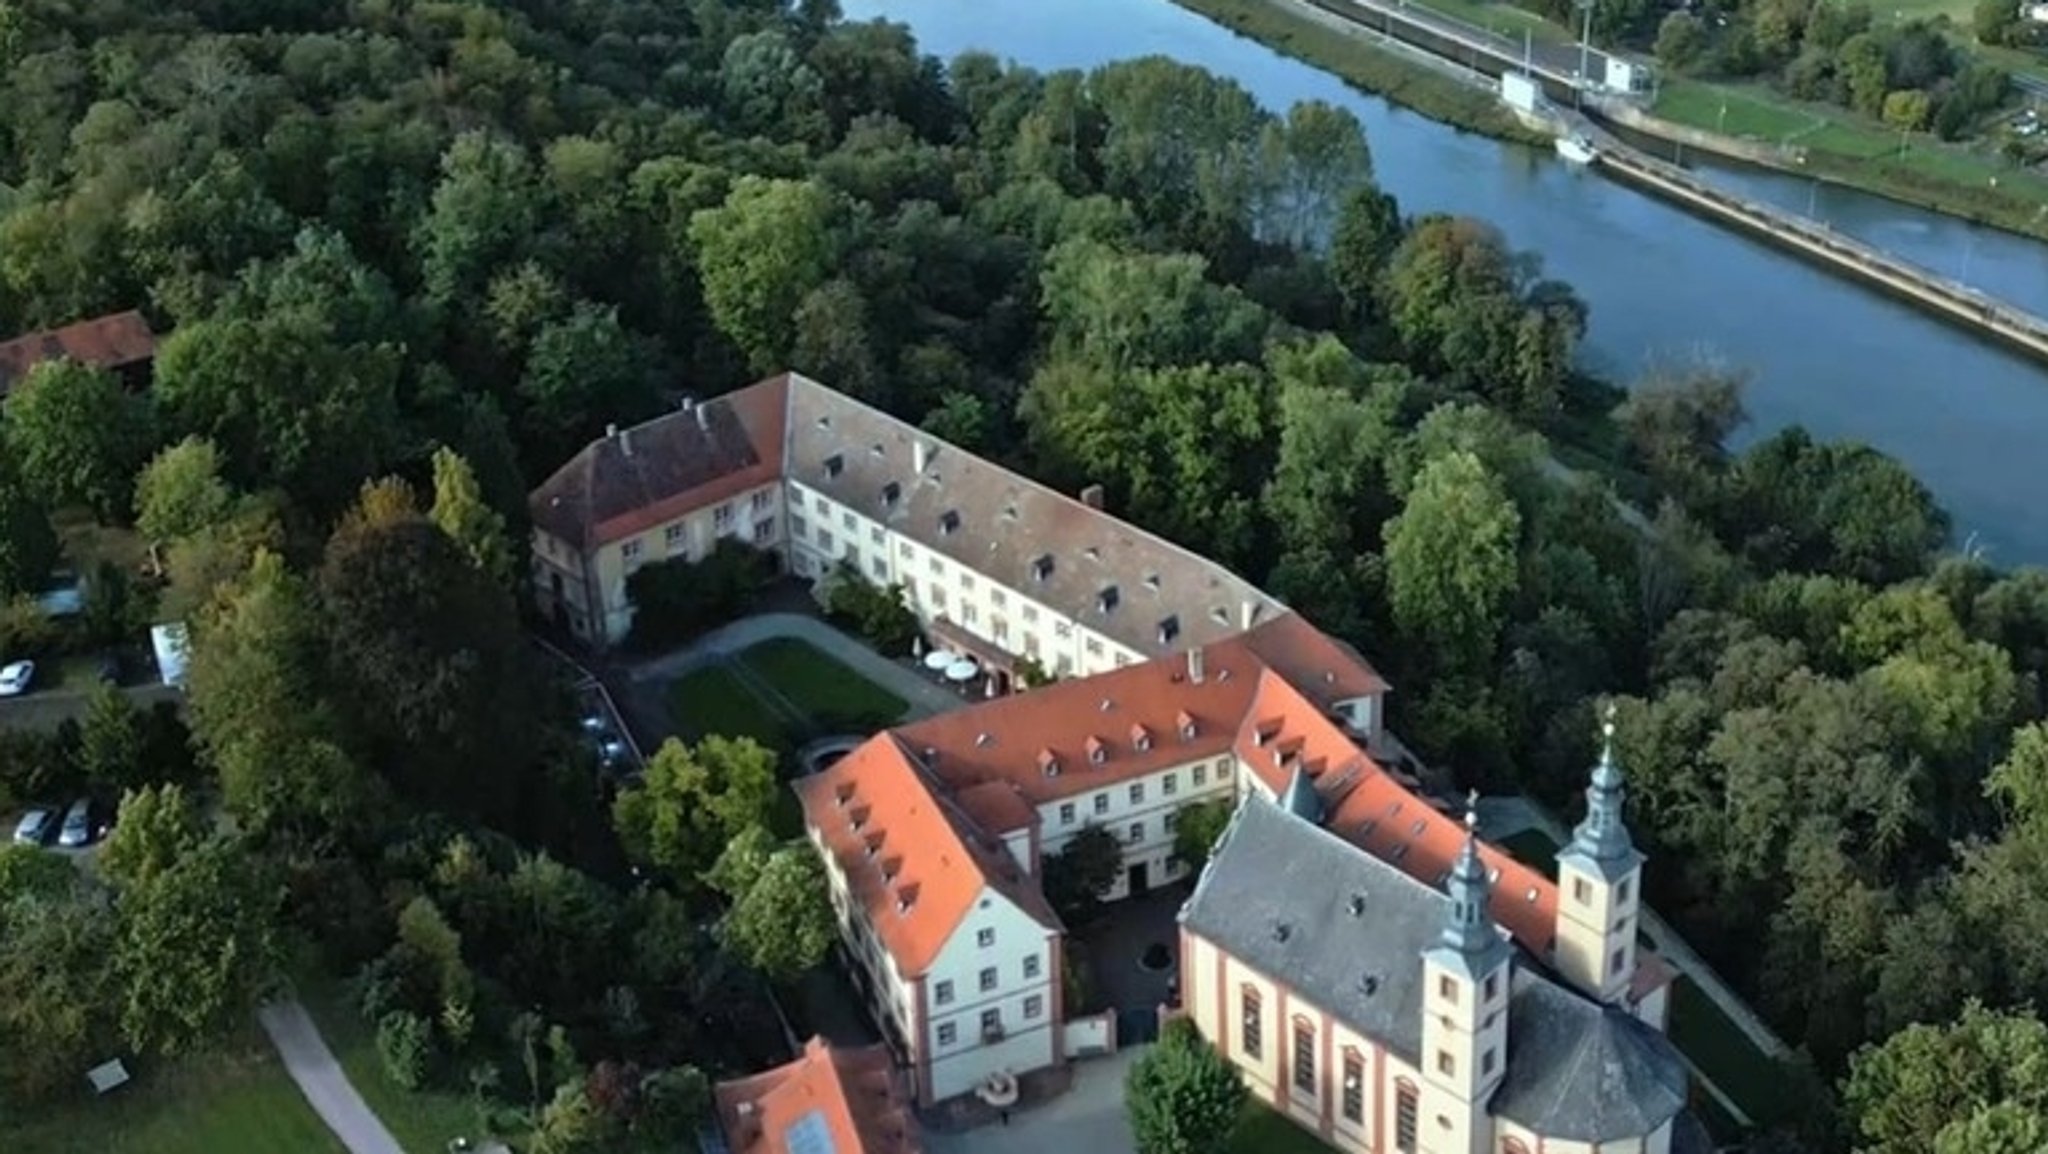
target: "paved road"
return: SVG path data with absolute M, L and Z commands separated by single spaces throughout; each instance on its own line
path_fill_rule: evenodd
M 59 688 L 34 692 L 20 697 L 0 699 L 0 728 L 21 728 L 52 729 L 67 719 L 83 719 L 91 697 L 91 690 Z M 176 688 L 159 684 L 127 687 L 125 691 L 138 707 L 146 711 L 159 702 L 183 703 L 183 693 Z
M 1511 37 L 1405 0 L 1350 0 L 1359 11 L 1355 18 L 1366 25 L 1382 24 L 1389 18 L 1419 26 L 1445 38 L 1472 42 L 1491 50 L 1494 55 L 1518 63 L 1526 59 L 1537 68 L 1565 78 L 1578 77 L 1581 68 L 1582 52 L 1578 43 L 1562 44 L 1537 40 L 1532 43 L 1520 37 Z M 1595 48 L 1586 50 L 1584 60 L 1587 74 L 1595 80 L 1604 80 L 1607 67 L 1607 55 Z
M 331 1131 L 354 1154 L 405 1154 L 399 1144 L 354 1088 L 303 1006 L 293 999 L 264 1006 L 259 1012 L 259 1019 L 301 1091 Z

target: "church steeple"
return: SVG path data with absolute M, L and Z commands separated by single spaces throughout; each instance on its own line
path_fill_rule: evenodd
M 1553 964 L 1561 974 L 1585 992 L 1606 1002 L 1620 1002 L 1627 994 L 1636 970 L 1636 931 L 1640 902 L 1640 875 L 1644 859 L 1631 840 L 1622 815 L 1625 795 L 1623 773 L 1613 753 L 1614 711 L 1611 703 L 1605 711 L 1602 730 L 1602 751 L 1586 792 L 1587 810 L 1572 839 L 1557 855 L 1559 894 Z
M 1490 916 L 1491 876 L 1477 846 L 1475 793 L 1466 821 L 1466 838 L 1445 882 L 1447 901 L 1440 933 L 1421 958 L 1424 971 L 1422 1038 L 1425 1061 L 1420 1067 L 1425 1113 L 1444 1120 L 1431 1149 L 1462 1154 L 1485 1154 L 1492 1149 L 1491 1129 L 1485 1124 L 1485 1102 L 1504 1076 L 1508 1033 L 1506 1009 L 1512 985 L 1512 950 Z
M 1476 974 L 1489 970 L 1508 950 L 1489 913 L 1491 886 L 1488 871 L 1477 853 L 1476 811 L 1468 810 L 1466 838 L 1445 885 L 1449 900 L 1446 920 L 1440 936 L 1440 945 L 1461 955 L 1467 968 Z

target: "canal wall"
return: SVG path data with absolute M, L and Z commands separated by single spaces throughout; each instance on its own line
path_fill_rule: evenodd
M 1659 195 L 1701 215 L 1736 228 L 1918 306 L 1929 313 L 1991 337 L 2048 363 L 2048 321 L 1793 213 L 1728 193 L 1676 166 L 1650 158 L 1590 125 L 1581 128 L 1599 145 L 1598 167 L 1613 177 Z

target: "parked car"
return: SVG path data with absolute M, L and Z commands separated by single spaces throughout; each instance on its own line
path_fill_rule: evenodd
M 36 669 L 35 662 L 25 660 L 11 663 L 0 669 L 0 697 L 18 696 L 27 692 L 32 684 Z
M 29 809 L 20 820 L 14 832 L 13 840 L 16 844 L 40 846 L 47 842 L 58 825 L 58 814 L 54 807 L 38 806 Z
M 78 798 L 65 812 L 58 838 L 58 845 L 69 848 L 76 848 L 88 845 L 94 840 L 95 830 L 93 822 L 94 808 L 89 798 Z

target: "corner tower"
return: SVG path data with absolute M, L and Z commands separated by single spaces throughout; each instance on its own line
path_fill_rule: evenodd
M 1564 978 L 1589 995 L 1609 1003 L 1622 1002 L 1634 976 L 1643 855 L 1636 850 L 1623 821 L 1624 777 L 1613 755 L 1614 711 L 1610 704 L 1604 719 L 1602 751 L 1586 791 L 1587 810 L 1570 844 L 1557 855 L 1559 894 L 1553 965 Z
M 1485 1103 L 1506 1073 L 1508 1009 L 1512 950 L 1488 913 L 1491 888 L 1489 873 L 1477 853 L 1476 814 L 1468 812 L 1466 840 L 1446 882 L 1448 904 L 1445 924 L 1436 942 L 1423 953 L 1424 976 L 1421 1069 L 1424 1085 L 1422 1118 L 1440 1118 L 1451 1125 L 1431 1149 L 1488 1154 L 1494 1139 L 1485 1117 Z

